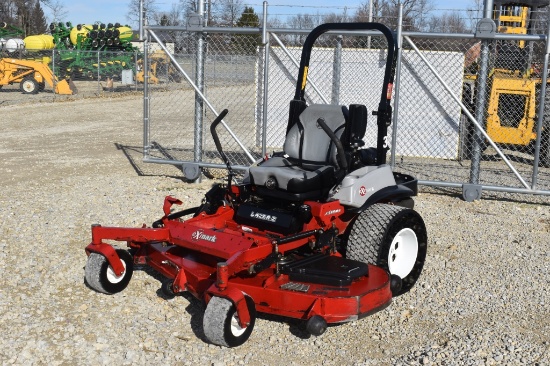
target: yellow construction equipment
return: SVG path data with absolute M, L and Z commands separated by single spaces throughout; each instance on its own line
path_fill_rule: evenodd
M 179 82 L 181 78 L 179 74 L 176 69 L 172 66 L 171 61 L 167 54 L 162 50 L 157 50 L 149 54 L 149 69 L 148 74 L 149 78 L 148 82 L 152 84 L 158 84 L 160 81 L 157 75 L 161 74 L 166 77 L 170 80 L 174 81 Z M 138 82 L 143 83 L 145 73 L 143 65 L 143 61 L 141 58 L 138 63 L 136 78 Z
M 540 77 L 535 77 L 534 67 L 531 61 L 533 51 L 525 41 L 507 41 L 496 44 L 496 57 L 488 81 L 489 91 L 486 109 L 487 116 L 486 125 L 486 132 L 493 141 L 502 146 L 526 152 L 531 151 L 537 137 L 536 130 L 537 111 L 539 103 L 545 103 L 545 110 L 541 135 L 540 162 L 542 166 L 550 167 L 550 91 L 547 86 L 546 96 L 539 96 L 542 81 Z M 535 0 L 494 0 L 493 18 L 496 23 L 498 32 L 512 34 L 528 34 L 533 31 L 532 24 L 536 15 L 540 17 L 541 9 L 549 5 L 549 1 Z M 477 75 L 466 72 L 465 79 L 465 96 L 469 105 L 474 109 L 474 86 Z M 479 56 L 479 43 L 471 48 L 466 55 L 466 67 L 470 65 L 473 59 L 472 54 Z M 467 140 L 464 157 L 469 158 L 472 140 L 470 130 Z M 482 150 L 487 146 L 484 142 Z
M 2 58 L 0 61 L 0 88 L 4 85 L 10 85 L 14 83 L 19 83 L 21 92 L 25 94 L 35 94 L 44 89 L 46 83 L 53 88 L 56 94 L 72 95 L 77 93 L 76 86 L 69 80 L 58 80 L 49 67 L 45 64 L 41 62 L 29 60 L 24 60 L 8 58 Z

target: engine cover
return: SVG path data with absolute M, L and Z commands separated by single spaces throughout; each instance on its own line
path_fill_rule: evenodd
M 241 204 L 238 208 L 234 218 L 235 222 L 242 225 L 248 225 L 263 230 L 271 231 L 283 234 L 289 234 L 297 232 L 302 226 L 300 221 L 294 213 L 262 208 L 251 204 Z

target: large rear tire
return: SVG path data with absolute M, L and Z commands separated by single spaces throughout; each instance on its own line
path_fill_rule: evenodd
M 246 301 L 250 317 L 250 322 L 248 326 L 243 329 L 239 324 L 239 319 L 234 305 L 230 300 L 215 296 L 208 303 L 203 320 L 203 325 L 204 333 L 209 342 L 218 345 L 228 347 L 236 347 L 241 345 L 248 340 L 255 325 L 256 311 L 254 302 L 249 296 L 245 296 Z
M 402 288 L 393 295 L 397 296 L 406 293 L 412 288 L 420 276 L 423 268 L 427 250 L 427 234 L 424 222 L 419 214 L 415 210 L 384 204 L 375 204 L 364 211 L 355 219 L 347 236 L 345 252 L 347 258 L 377 265 L 387 270 L 390 274 L 399 276 L 402 280 Z

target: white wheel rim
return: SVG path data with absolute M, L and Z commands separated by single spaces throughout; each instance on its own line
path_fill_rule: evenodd
M 29 81 L 25 81 L 23 84 L 23 87 L 25 91 L 30 92 L 34 90 L 34 86 L 33 83 Z
M 388 267 L 391 274 L 397 275 L 401 278 L 405 278 L 412 270 L 416 261 L 418 253 L 418 241 L 415 232 L 409 228 L 404 228 L 397 233 L 391 243 L 388 255 Z
M 126 265 L 125 261 L 121 260 L 124 269 L 123 273 L 119 276 L 117 276 L 111 266 L 108 266 L 107 271 L 107 279 L 109 282 L 114 284 L 122 281 L 125 275 L 126 271 Z
M 245 328 L 242 328 L 239 324 L 239 319 L 236 312 L 235 313 L 231 319 L 231 331 L 234 336 L 237 337 L 241 336 L 246 330 L 246 326 Z

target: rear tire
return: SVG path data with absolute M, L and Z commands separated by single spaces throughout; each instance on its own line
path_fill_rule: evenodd
M 402 288 L 393 295 L 397 296 L 407 292 L 413 287 L 422 272 L 427 250 L 427 234 L 424 222 L 419 214 L 415 210 L 384 204 L 376 204 L 363 211 L 353 222 L 346 241 L 346 258 L 352 259 L 379 266 L 386 270 L 392 275 L 398 275 L 402 280 Z
M 39 83 L 31 76 L 26 76 L 20 83 L 20 89 L 22 93 L 27 94 L 37 94 L 39 90 Z
M 237 315 L 235 306 L 230 300 L 215 296 L 209 301 L 204 315 L 203 324 L 204 333 L 208 341 L 214 344 L 227 347 L 234 347 L 239 346 L 247 341 L 255 325 L 256 311 L 254 302 L 249 296 L 245 296 L 246 301 L 250 317 L 250 322 L 248 326 L 243 328 L 238 324 L 239 320 Z
M 118 248 L 116 251 L 121 260 L 125 270 L 120 276 L 116 276 L 112 268 L 105 257 L 98 253 L 90 253 L 85 269 L 85 279 L 87 284 L 96 291 L 107 294 L 112 294 L 120 292 L 126 288 L 133 274 L 133 259 L 129 252 Z

